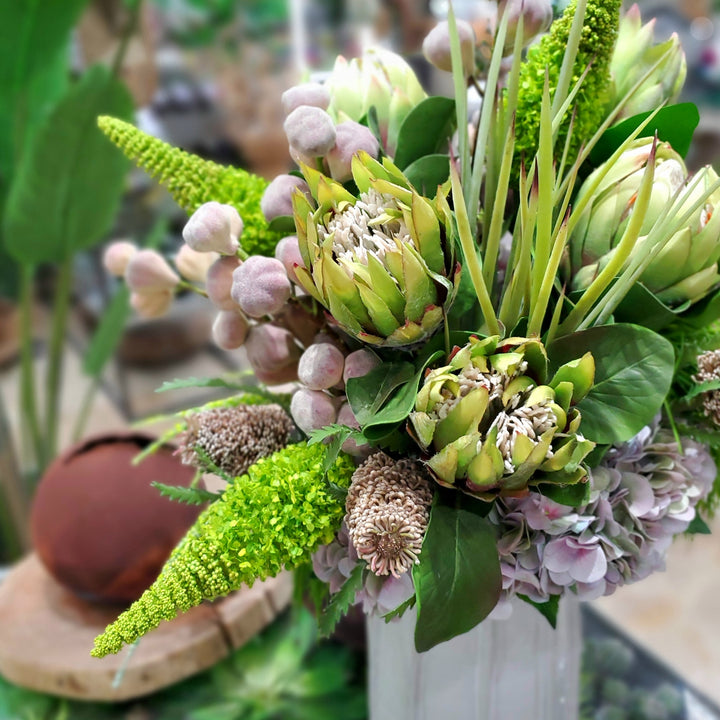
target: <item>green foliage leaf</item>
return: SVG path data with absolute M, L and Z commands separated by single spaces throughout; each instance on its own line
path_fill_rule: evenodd
M 90 69 L 84 76 L 65 96 L 38 131 L 19 169 L 8 198 L 3 230 L 8 250 L 21 263 L 59 262 L 98 242 L 111 227 L 124 187 L 125 174 L 128 164 L 95 126 L 98 114 L 109 113 L 120 116 L 130 116 L 133 104 L 125 87 L 106 68 L 97 66 Z
M 455 101 L 446 97 L 434 96 L 422 101 L 408 114 L 400 127 L 394 161 L 397 166 L 403 170 L 422 157 L 446 150 L 454 128 L 455 108 Z
M 694 132 L 699 123 L 700 117 L 697 107 L 692 103 L 682 103 L 662 108 L 652 121 L 641 132 L 640 137 L 653 137 L 657 133 L 660 140 L 670 143 L 674 150 L 684 157 L 688 153 Z M 650 116 L 652 112 L 645 112 L 631 117 L 609 128 L 602 136 L 590 154 L 590 162 L 594 165 L 598 165 L 608 159 L 644 120 Z
M 705 521 L 701 518 L 699 514 L 696 514 L 695 518 L 691 522 L 686 531 L 689 534 L 699 534 L 708 535 L 712 532 L 710 528 Z
M 438 502 L 432 507 L 429 525 L 420 556 L 420 563 L 413 567 L 413 578 L 415 583 L 418 613 L 415 635 L 415 645 L 418 652 L 423 652 L 442 642 L 469 631 L 485 618 L 497 604 L 501 590 L 501 574 L 494 529 L 489 521 L 466 507 L 454 507 Z
M 449 156 L 446 154 L 431 154 L 417 159 L 404 169 L 404 173 L 409 182 L 415 187 L 418 192 L 426 196 L 431 197 L 435 196 L 438 186 L 446 182 L 449 176 Z
M 172 486 L 156 481 L 152 481 L 151 486 L 157 489 L 162 496 L 178 502 L 190 505 L 200 505 L 217 500 L 220 495 L 201 488 L 180 486 Z
M 674 372 L 674 349 L 669 341 L 648 329 L 635 325 L 618 324 L 593 328 L 560 338 L 549 346 L 548 354 L 554 369 L 565 363 L 582 356 L 585 352 L 591 352 L 596 362 L 595 385 L 578 406 L 582 414 L 581 432 L 589 439 L 600 444 L 613 444 L 627 441 L 651 421 L 662 406 L 670 388 Z
M 664 304 L 657 296 L 640 283 L 636 283 L 626 295 L 614 312 L 615 319 L 619 322 L 640 325 L 658 332 L 677 320 L 679 313 L 686 309 L 686 305 L 678 309 L 673 309 Z
M 342 447 L 346 440 L 352 438 L 360 442 L 364 439 L 362 433 L 356 429 L 343 425 L 334 424 L 318 429 L 312 432 L 308 439 L 308 445 L 329 441 L 326 445 L 326 452 L 323 467 L 323 471 L 326 475 L 330 469 L 335 463 L 340 454 Z M 329 488 L 332 495 L 344 503 L 348 490 L 333 483 L 329 483 Z
M 176 379 L 164 382 L 162 386 L 155 391 L 159 393 L 180 389 L 193 388 L 222 388 L 234 390 L 247 393 L 253 396 L 264 398 L 267 402 L 276 403 L 283 405 L 286 399 L 284 395 L 276 395 L 258 386 L 247 383 L 243 383 L 231 377 L 205 378 L 188 377 L 190 378 Z M 244 372 L 242 376 L 246 375 Z
M 386 624 L 395 619 L 402 617 L 406 611 L 415 606 L 416 602 L 416 596 L 414 594 L 399 606 L 382 617 L 385 620 Z
M 695 384 L 690 390 L 682 399 L 688 401 L 706 392 L 720 390 L 720 379 L 711 381 Z
M 281 233 L 285 235 L 294 235 L 296 231 L 294 218 L 291 214 L 286 216 L 278 216 L 272 219 L 268 224 L 268 230 L 272 232 Z
M 556 629 L 557 625 L 557 618 L 559 607 L 560 595 L 551 595 L 548 601 L 541 603 L 536 602 L 524 595 L 518 594 L 518 597 L 525 602 L 537 609 L 548 621 L 553 629 Z
M 581 482 L 570 485 L 563 486 L 553 483 L 540 484 L 536 487 L 541 494 L 557 503 L 572 507 L 582 507 L 590 502 L 591 482 Z
M 321 636 L 328 637 L 333 631 L 339 621 L 348 611 L 354 602 L 357 592 L 361 590 L 363 585 L 363 576 L 365 569 L 365 563 L 359 562 L 355 567 L 350 575 L 338 592 L 333 595 L 331 600 L 323 613 L 318 620 Z

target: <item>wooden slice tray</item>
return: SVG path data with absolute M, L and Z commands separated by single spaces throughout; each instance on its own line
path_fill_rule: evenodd
M 292 581 L 289 573 L 254 584 L 212 604 L 206 603 L 162 625 L 140 641 L 127 662 L 127 648 L 118 655 L 97 659 L 90 656 L 94 638 L 122 611 L 122 607 L 92 604 L 81 600 L 63 588 L 51 577 L 34 554 L 16 566 L 0 585 L 0 674 L 15 684 L 46 693 L 84 700 L 125 701 L 149 694 L 208 668 L 245 643 L 265 627 L 288 605 L 292 591 Z M 113 688 L 114 678 L 124 665 L 125 671 L 119 687 Z

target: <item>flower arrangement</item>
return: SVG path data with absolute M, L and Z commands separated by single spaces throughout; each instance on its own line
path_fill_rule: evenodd
M 423 44 L 428 61 L 453 74 L 455 98 L 427 97 L 410 67 L 390 51 L 373 50 L 349 62 L 340 57 L 328 81 L 294 86 L 283 95 L 286 134 L 298 169 L 268 183 L 241 170 L 210 164 L 144 135 L 121 121 L 102 117 L 99 126 L 124 152 L 164 182 L 191 215 L 174 269 L 157 253 L 119 244 L 107 250 L 107 269 L 125 278 L 139 313 L 161 314 L 181 287 L 205 294 L 218 310 L 213 337 L 223 349 L 245 348 L 259 386 L 230 377 L 211 381 L 237 393 L 226 400 L 182 413 L 174 430 L 184 460 L 228 480 L 223 494 L 164 488 L 174 498 L 210 502 L 151 588 L 97 639 L 93 655 L 112 654 L 180 611 L 286 568 L 295 568 L 298 583 L 315 601 L 326 633 L 353 602 L 391 619 L 416 606 L 415 647 L 421 652 L 506 612 L 514 595 L 534 605 L 554 624 L 561 596 L 598 597 L 661 568 L 669 543 L 677 533 L 708 531 L 697 510 L 711 514 L 718 499 L 720 356 L 720 180 L 710 166 L 690 176 L 683 161 L 699 116 L 694 105 L 675 103 L 686 69 L 677 38 L 656 46 L 636 7 L 621 18 L 619 0 L 573 0 L 558 19 L 545 0 L 499 1 L 492 56 L 479 53 L 471 26 L 449 14 Z M 481 90 L 481 108 L 470 113 L 468 87 Z

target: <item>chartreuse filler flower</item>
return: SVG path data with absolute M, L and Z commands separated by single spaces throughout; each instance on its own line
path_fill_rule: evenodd
M 440 328 L 455 291 L 459 275 L 454 266 L 450 235 L 449 209 L 440 189 L 435 200 L 423 197 L 414 189 L 396 166 L 386 158 L 381 163 L 362 152 L 354 157 L 352 165 L 353 179 L 360 193 L 357 198 L 342 185 L 308 167 L 303 169 L 315 203 L 298 190 L 292 198 L 300 252 L 306 267 L 294 269 L 298 280 L 307 292 L 327 309 L 344 330 L 369 345 L 394 347 L 414 344 L 428 337 Z
M 553 483 L 566 485 L 580 482 L 588 473 L 582 462 L 595 445 L 580 434 L 581 416 L 576 406 L 592 388 L 595 368 L 591 353 L 560 367 L 551 379 L 547 378 L 547 357 L 542 343 L 536 339 L 514 338 L 503 340 L 496 336 L 482 339 L 475 337 L 464 347 L 456 350 L 447 365 L 430 371 L 420 389 L 410 421 L 417 443 L 431 455 L 426 462 L 442 485 L 458 488 L 487 499 L 523 491 L 531 484 Z

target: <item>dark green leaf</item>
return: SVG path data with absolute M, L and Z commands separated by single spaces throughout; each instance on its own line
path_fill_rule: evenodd
M 682 314 L 681 319 L 684 324 L 688 324 L 697 329 L 704 329 L 716 322 L 720 317 L 720 291 L 707 296 L 698 302 L 692 305 L 690 309 Z
M 437 502 L 432 508 L 428 529 L 423 544 L 419 563 L 413 568 L 418 610 L 418 617 L 415 632 L 415 645 L 418 652 L 424 652 L 438 644 L 470 630 L 485 618 L 497 604 L 501 590 L 501 574 L 494 529 L 488 520 L 464 507 L 453 507 Z
M 695 518 L 691 522 L 688 527 L 686 531 L 689 534 L 700 534 L 707 535 L 711 534 L 711 530 L 705 521 L 701 518 L 699 514 L 696 514 Z
M 683 156 L 687 155 L 694 132 L 699 123 L 700 117 L 697 107 L 692 103 L 682 103 L 666 107 L 660 110 L 651 123 L 647 125 L 641 133 L 639 137 L 653 137 L 657 133 L 660 140 L 670 143 L 676 152 Z M 608 159 L 632 133 L 652 112 L 646 112 L 629 118 L 613 126 L 606 131 L 593 149 L 590 155 L 590 162 L 594 165 L 598 165 Z
M 612 444 L 625 442 L 650 423 L 662 406 L 670 388 L 674 372 L 674 351 L 670 342 L 648 329 L 635 325 L 618 324 L 593 328 L 555 340 L 547 350 L 554 369 L 590 351 L 594 357 L 596 369 L 594 386 L 578 406 L 582 414 L 581 432 L 589 439 L 600 444 Z
M 268 231 L 280 233 L 287 235 L 294 235 L 296 231 L 294 218 L 291 214 L 286 216 L 278 216 L 272 219 L 268 224 Z
M 348 611 L 354 602 L 357 592 L 361 590 L 363 586 L 363 576 L 365 567 L 364 563 L 359 562 L 355 567 L 350 575 L 338 592 L 333 595 L 330 602 L 321 616 L 318 621 L 320 632 L 323 637 L 328 637 L 333 631 L 339 621 Z
M 449 176 L 449 156 L 446 154 L 431 154 L 420 158 L 411 163 L 404 171 L 406 177 L 420 194 L 433 198 L 436 194 L 438 186 L 446 182 Z
M 84 373 L 92 377 L 99 377 L 108 360 L 112 357 L 119 343 L 131 312 L 129 301 L 130 292 L 126 285 L 120 286 L 104 312 L 86 351 L 83 362 Z
M 640 283 L 636 283 L 630 290 L 615 311 L 614 316 L 618 322 L 636 324 L 658 332 L 675 321 L 678 315 L 684 308 L 672 309 L 667 306 L 653 293 Z
M 197 488 L 180 486 L 173 486 L 154 481 L 150 484 L 158 490 L 161 495 L 175 501 L 191 505 L 199 505 L 216 500 L 221 496 L 201 488 Z
M 404 169 L 420 158 L 447 150 L 448 145 L 454 128 L 455 108 L 454 100 L 438 96 L 434 96 L 426 99 L 417 105 L 407 116 L 400 127 L 394 161 L 400 169 Z
M 416 602 L 416 598 L 414 594 L 411 597 L 399 606 L 390 612 L 383 616 L 383 618 L 387 624 L 388 623 L 395 619 L 403 616 L 407 610 L 415 606 Z
M 3 228 L 8 250 L 21 263 L 59 262 L 98 242 L 111 227 L 122 195 L 128 162 L 101 133 L 96 124 L 98 115 L 106 114 L 127 119 L 132 113 L 132 103 L 126 88 L 105 68 L 97 66 L 91 69 L 65 96 L 38 131 L 19 169 L 8 198 Z
M 385 424 L 401 418 L 396 418 L 391 408 L 390 412 L 384 414 L 378 419 L 381 408 L 387 407 L 388 402 L 398 388 L 410 382 L 415 374 L 415 368 L 410 362 L 400 362 L 384 363 L 370 371 L 366 376 L 348 379 L 346 391 L 348 400 L 359 424 L 364 428 L 372 425 Z
M 546 497 L 560 504 L 572 507 L 580 507 L 588 504 L 590 499 L 591 483 L 589 482 L 581 482 L 570 485 L 563 486 L 551 483 L 539 484 L 537 488 L 540 493 Z
M 548 601 L 541 603 L 536 602 L 530 599 L 529 597 L 519 594 L 518 597 L 525 602 L 531 605 L 539 611 L 549 622 L 553 629 L 556 629 L 557 625 L 557 619 L 560 595 L 551 595 Z

